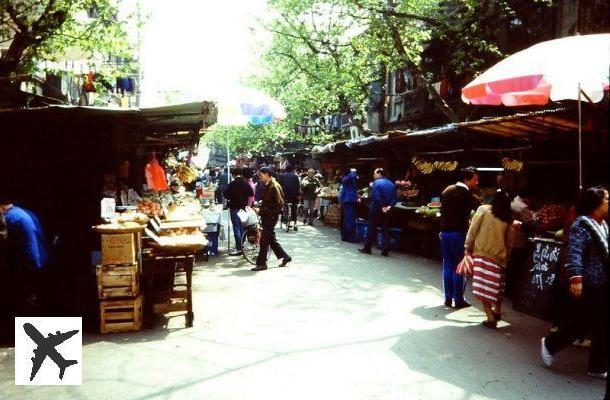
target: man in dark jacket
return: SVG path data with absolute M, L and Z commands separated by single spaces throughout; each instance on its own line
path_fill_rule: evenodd
M 464 256 L 464 247 L 466 235 L 468 230 L 471 211 L 478 209 L 479 203 L 472 192 L 478 185 L 479 179 L 476 169 L 470 167 L 462 170 L 462 181 L 447 187 L 441 195 L 441 221 L 440 232 L 441 249 L 443 257 L 443 277 L 445 297 L 445 306 L 451 307 L 453 300 L 455 308 L 462 308 L 470 306 L 464 299 L 464 280 L 462 276 L 456 273 L 456 268 Z
M 266 185 L 262 197 L 262 203 L 260 207 L 259 214 L 261 218 L 262 230 L 259 253 L 257 259 L 257 265 L 251 271 L 262 271 L 268 268 L 266 263 L 269 246 L 277 258 L 282 260 L 281 267 L 286 266 L 292 259 L 284 250 L 278 242 L 275 235 L 274 229 L 284 204 L 284 195 L 281 187 L 278 183 L 272 176 L 272 172 L 270 168 L 264 167 L 260 169 L 259 176 L 260 182 Z
M 385 172 L 381 167 L 374 170 L 374 181 L 371 186 L 371 199 L 369 211 L 369 227 L 364 246 L 359 251 L 367 254 L 371 254 L 371 249 L 377 234 L 378 227 L 382 228 L 382 256 L 389 256 L 389 230 L 390 226 L 389 213 L 391 209 L 396 203 L 397 194 L 395 184 L 385 177 Z
M 290 204 L 290 216 L 289 220 L 294 222 L 294 231 L 298 230 L 296 225 L 297 217 L 297 210 L 299 202 L 300 188 L 300 181 L 298 175 L 294 172 L 294 168 L 292 165 L 288 164 L 284 173 L 279 175 L 278 180 L 284 193 L 284 199 L 287 204 Z
M 243 227 L 238 212 L 245 209 L 248 203 L 248 198 L 254 196 L 254 192 L 248 183 L 246 182 L 241 174 L 241 171 L 237 171 L 234 175 L 234 179 L 227 187 L 224 193 L 230 213 L 231 222 L 233 226 L 233 231 L 235 239 L 235 251 L 229 254 L 232 255 L 240 255 L 242 252 L 242 245 L 241 240 L 243 233 Z

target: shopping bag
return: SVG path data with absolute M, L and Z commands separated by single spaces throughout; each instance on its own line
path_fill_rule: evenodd
M 469 255 L 465 255 L 461 262 L 457 265 L 456 269 L 456 273 L 463 276 L 468 277 L 473 275 L 473 261 L 471 256 Z
M 152 190 L 168 190 L 169 188 L 166 177 L 165 176 L 165 172 L 162 167 L 158 162 L 155 157 L 151 162 L 146 165 L 145 170 L 145 175 L 147 182 L 148 188 Z
M 243 210 L 238 210 L 238 215 L 243 226 L 245 227 L 253 225 L 257 223 L 258 223 L 258 217 L 255 210 L 248 206 Z
M 240 209 L 237 213 L 242 226 L 246 226 L 246 225 L 248 218 L 248 214 L 246 210 L 244 209 Z

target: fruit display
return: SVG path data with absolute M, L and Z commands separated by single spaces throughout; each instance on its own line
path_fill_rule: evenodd
M 164 229 L 160 232 L 160 236 L 166 237 L 168 236 L 172 237 L 176 236 L 189 235 L 194 235 L 198 233 L 199 232 L 198 228 L 192 227 L 186 227 L 184 228 L 180 228 Z
M 124 222 L 114 221 L 110 223 L 97 225 L 92 228 L 97 232 L 103 234 L 114 234 L 133 233 L 142 231 L 145 229 L 145 225 L 130 221 Z
M 189 183 L 193 182 L 198 179 L 199 175 L 197 170 L 189 166 L 184 163 L 180 163 L 176 165 L 176 175 L 179 180 L 183 183 Z
M 439 161 L 431 162 L 421 159 L 417 157 L 413 157 L 411 161 L 413 165 L 418 170 L 425 175 L 431 174 L 435 170 L 445 172 L 450 172 L 454 171 L 458 168 L 459 164 L 457 161 Z
M 179 220 L 190 219 L 193 215 L 198 215 L 201 210 L 201 205 L 198 201 L 194 200 L 188 201 L 186 199 L 178 203 L 179 202 L 173 203 L 167 207 L 166 220 Z
M 138 211 L 148 216 L 157 216 L 162 215 L 162 205 L 157 202 L 153 200 L 145 199 L 138 203 Z
M 437 208 L 434 203 L 430 203 L 434 205 L 433 207 L 427 206 L 422 206 L 418 208 L 415 212 L 416 214 L 420 214 L 425 217 L 430 218 L 434 218 L 439 217 L 441 216 L 440 209 L 440 204 Z
M 141 224 L 147 224 L 150 218 L 144 213 L 130 210 L 125 212 L 118 214 L 117 219 L 118 222 L 135 222 Z
M 412 159 L 412 163 L 418 171 L 420 171 L 422 174 L 427 175 L 432 173 L 434 169 L 434 164 L 430 162 L 415 157 Z
M 411 198 L 419 196 L 419 191 L 416 185 L 411 183 L 410 181 L 399 180 L 395 182 L 397 188 L 397 192 L 399 197 L 406 198 Z
M 519 172 L 523 169 L 523 162 L 509 158 L 506 157 L 501 159 L 502 166 L 505 170 Z
M 435 170 L 437 170 L 445 172 L 449 172 L 454 171 L 456 170 L 458 166 L 458 162 L 457 161 L 453 161 L 445 162 L 438 161 L 433 163 L 433 166 Z
M 539 222 L 541 230 L 555 230 L 560 229 L 563 225 L 564 220 L 566 211 L 561 205 L 555 204 L 548 204 L 541 207 L 535 214 L 535 219 Z

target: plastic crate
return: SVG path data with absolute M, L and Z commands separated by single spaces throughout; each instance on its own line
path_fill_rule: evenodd
M 397 228 L 390 228 L 389 250 L 398 250 L 400 243 L 400 236 L 403 229 Z M 382 233 L 380 227 L 377 232 L 375 244 L 377 249 L 382 250 Z

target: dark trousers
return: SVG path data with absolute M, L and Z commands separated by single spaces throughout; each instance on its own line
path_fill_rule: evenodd
M 388 213 L 384 213 L 380 210 L 371 210 L 369 217 L 369 227 L 366 238 L 364 247 L 367 251 L 371 249 L 376 238 L 377 232 L 380 226 L 382 230 L 382 250 L 387 252 L 389 248 L 390 230 L 390 222 Z
M 241 240 L 243 233 L 243 227 L 240 219 L 238 215 L 239 209 L 230 209 L 230 215 L 235 241 L 235 250 L 242 251 L 242 245 Z
M 457 266 L 464 256 L 464 248 L 466 233 L 458 231 L 452 231 L 450 232 L 441 232 L 441 248 L 443 259 L 443 278 L 445 297 L 446 301 L 454 300 L 456 304 L 464 303 L 464 289 L 465 285 L 463 277 L 455 272 Z
M 289 208 L 289 216 L 288 216 L 290 221 L 294 221 L 296 226 L 297 216 L 297 212 L 299 203 L 298 199 L 289 199 L 291 200 L 286 200 L 286 204 Z
M 546 337 L 545 342 L 548 351 L 553 355 L 572 343 L 584 329 L 590 334 L 591 346 L 589 350 L 589 364 L 588 368 L 589 372 L 602 373 L 607 371 L 607 322 L 608 318 L 607 287 L 583 287 L 581 299 L 572 299 L 570 307 L 567 311 L 566 319 L 566 323 L 561 325 L 557 331 L 550 334 Z
M 274 229 L 278 221 L 279 216 L 262 218 L 261 222 L 262 228 L 262 232 L 260 242 L 260 248 L 256 263 L 258 267 L 266 264 L 269 246 L 279 260 L 288 257 L 288 255 L 277 241 Z
M 357 203 L 342 203 L 341 206 L 342 215 L 341 228 L 341 238 L 343 241 L 354 242 L 358 242 L 357 233 Z

